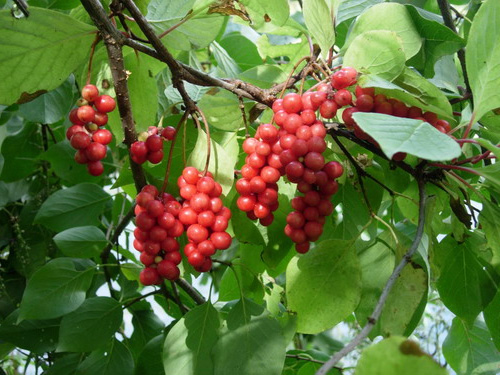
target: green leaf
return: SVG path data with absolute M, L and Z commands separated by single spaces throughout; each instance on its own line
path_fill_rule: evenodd
M 39 95 L 56 88 L 74 71 L 85 61 L 91 44 L 95 37 L 94 28 L 78 21 L 60 12 L 53 11 L 34 7 L 30 7 L 30 17 L 18 19 L 12 16 L 9 10 L 0 11 L 0 48 L 3 52 L 0 58 L 0 81 L 4 83 L 0 95 L 0 104 L 9 105 L 16 102 L 21 103 L 31 100 Z
M 133 333 L 128 342 L 128 346 L 134 357 L 135 358 L 139 357 L 147 343 L 155 337 L 163 330 L 164 324 L 152 310 L 140 310 L 136 311 L 129 311 L 133 314 L 132 323 L 134 329 Z M 160 367 L 163 368 L 161 361 L 161 356 L 159 356 Z M 161 340 L 160 346 L 162 346 L 164 340 Z
M 52 124 L 66 117 L 78 98 L 75 94 L 75 86 L 74 77 L 70 76 L 65 82 L 54 90 L 42 95 L 30 102 L 23 104 L 19 107 L 23 117 L 27 120 L 33 122 L 37 122 L 45 124 Z
M 260 306 L 248 300 L 244 299 L 239 301 L 230 311 L 220 333 L 220 338 L 213 349 L 214 373 L 218 375 L 263 375 L 277 375 L 281 374 L 286 352 L 286 343 L 283 332 L 279 322 Z
M 494 0 L 490 0 L 483 3 L 473 20 L 468 39 L 466 50 L 466 65 L 470 83 L 474 98 L 474 111 L 476 116 L 476 120 L 480 120 L 487 111 L 500 107 L 500 94 L 498 90 L 500 83 L 500 66 L 498 62 L 500 58 L 500 2 Z
M 428 77 L 433 77 L 435 63 L 442 57 L 447 55 L 451 55 L 465 45 L 465 41 L 449 28 L 444 25 L 441 20 L 436 20 L 435 14 L 423 10 L 412 5 L 405 5 L 414 22 L 415 27 L 423 39 L 423 48 L 425 60 L 424 75 Z M 456 71 L 455 67 L 453 70 Z
M 408 371 L 413 375 L 446 375 L 447 371 L 443 368 L 430 357 L 424 354 L 416 343 L 412 343 L 403 337 L 393 336 L 365 349 L 362 354 L 356 367 L 356 375 L 399 375 Z M 406 350 L 407 346 L 410 346 L 410 351 Z
M 500 225 L 498 219 L 500 216 L 500 208 L 496 205 L 493 204 L 485 199 L 481 200 L 483 207 L 480 213 L 479 218 L 480 223 L 488 241 L 488 244 L 493 253 L 492 264 L 496 265 L 500 263 Z
M 287 79 L 287 76 L 281 68 L 275 65 L 259 65 L 244 72 L 239 74 L 238 78 L 250 83 L 258 86 L 262 88 L 271 88 L 274 84 L 278 83 L 283 82 Z M 231 94 L 233 97 L 235 95 Z M 240 117 L 241 119 L 241 112 Z
M 92 352 L 78 367 L 75 375 L 85 375 L 89 374 L 96 375 L 134 375 L 134 362 L 129 350 L 124 344 L 115 339 L 114 339 L 110 347 L 108 348 Z
M 321 49 L 322 54 L 326 59 L 329 49 L 335 44 L 334 19 L 333 10 L 330 10 L 325 0 L 303 0 L 303 13 L 306 26 L 311 35 L 318 43 Z
M 336 21 L 337 25 L 345 21 L 356 17 L 364 11 L 364 10 L 369 8 L 374 5 L 385 1 L 383 0 L 341 0 L 336 17 Z
M 211 49 L 213 56 L 217 63 L 217 67 L 222 71 L 225 77 L 230 78 L 236 78 L 241 71 L 240 67 L 238 66 L 236 62 L 220 44 L 215 41 L 211 43 Z
M 40 151 L 37 147 L 33 147 L 33 144 L 40 144 L 40 138 L 38 125 L 33 123 L 26 123 L 22 129 L 18 132 L 5 138 L 1 146 L 1 154 L 4 158 L 4 164 L 1 171 L 0 180 L 7 182 L 12 182 L 24 178 L 33 174 L 36 167 L 36 158 Z
M 353 117 L 360 128 L 375 139 L 380 145 L 383 152 L 390 158 L 397 152 L 405 152 L 427 160 L 435 161 L 448 160 L 461 156 L 461 149 L 457 142 L 447 135 L 443 134 L 426 122 L 421 120 L 402 118 L 376 113 L 368 113 L 356 112 Z
M 233 184 L 234 178 L 234 167 L 237 160 L 238 154 L 233 152 L 231 153 L 226 152 L 226 150 L 232 150 L 237 144 L 236 133 L 228 133 L 228 138 L 226 144 L 223 146 L 211 139 L 210 148 L 210 160 L 208 170 L 213 173 L 215 179 L 221 184 L 224 196 L 228 194 Z M 187 163 L 199 169 L 198 170 L 203 171 L 206 165 L 207 151 L 207 134 L 199 128 L 198 133 L 197 141 Z
M 82 227 L 77 227 L 71 228 L 57 234 L 53 239 L 60 250 L 68 257 L 85 258 L 90 258 L 96 256 L 98 256 L 103 247 L 106 246 L 107 242 L 106 238 L 103 232 L 94 226 L 84 226 Z
M 487 328 L 484 323 L 478 320 L 471 326 L 465 322 L 458 318 L 454 318 L 452 324 L 451 329 L 443 344 L 443 354 L 450 367 L 460 374 L 468 375 L 473 373 L 475 369 L 482 365 L 499 361 L 500 355 L 493 342 Z M 497 374 L 497 371 L 489 371 L 482 374 L 492 375 Z
M 123 316 L 121 304 L 112 298 L 106 297 L 96 297 L 88 299 L 76 310 L 64 316 L 61 322 L 57 351 L 62 352 L 89 352 L 104 346 L 112 337 L 121 325 Z
M 164 370 L 166 374 L 190 375 L 197 375 L 212 374 L 214 370 L 214 359 L 211 355 L 212 350 L 218 339 L 219 335 L 220 320 L 218 313 L 209 302 L 195 308 L 190 311 L 172 327 L 166 338 L 163 350 L 163 360 Z
M 57 231 L 61 231 L 70 228 L 85 225 L 95 225 L 99 224 L 98 217 L 101 213 L 104 206 L 111 197 L 106 193 L 98 185 L 87 183 L 83 183 L 67 189 L 57 191 L 53 194 L 44 202 L 35 218 L 35 223 L 39 223 L 50 229 Z
M 239 34 L 230 34 L 223 37 L 223 38 L 219 43 L 236 62 L 242 71 L 261 65 L 263 61 L 259 54 L 257 47 L 255 44 L 244 36 Z
M 268 35 L 264 34 L 257 40 L 256 44 L 261 57 L 265 60 L 268 57 L 273 58 L 288 57 L 289 61 L 297 61 L 304 56 L 309 55 L 309 48 L 307 39 L 304 37 L 298 42 L 294 43 L 280 44 L 271 43 Z M 292 68 L 294 64 L 288 64 L 282 67 L 287 74 Z
M 17 323 L 19 316 L 19 310 L 16 310 L 4 319 L 0 325 L 0 340 L 11 343 L 20 348 L 32 351 L 40 354 L 52 351 L 56 348 L 60 321 L 55 319 L 49 320 L 27 320 Z
M 379 324 L 380 333 L 384 336 L 410 335 L 407 332 L 411 322 L 423 298 L 427 298 L 428 277 L 424 270 L 415 265 L 415 267 L 408 265 L 402 271 L 392 289 L 386 301 L 379 320 Z
M 285 24 L 289 17 L 290 10 L 289 5 L 287 0 L 275 0 L 271 1 L 265 0 L 240 0 L 239 2 L 244 6 L 251 20 L 251 26 L 256 29 L 263 27 L 267 24 L 270 23 L 276 26 L 281 26 Z
M 218 14 L 207 14 L 201 10 L 185 22 L 168 33 L 162 40 L 168 48 L 186 51 L 203 48 L 209 45 L 215 39 L 224 23 L 224 17 Z M 153 0 L 148 5 L 148 11 L 146 17 L 158 34 L 163 32 L 178 24 L 187 14 L 191 9 L 195 1 L 193 0 L 186 1 L 182 0 L 175 0 L 166 2 L 161 0 Z
M 437 288 L 442 301 L 448 309 L 458 316 L 470 323 L 472 323 L 480 312 L 487 306 L 494 296 L 497 290 L 495 280 L 496 274 L 492 267 L 476 255 L 474 243 L 467 241 L 461 244 L 457 244 L 457 242 L 449 236 L 441 242 L 437 248 L 443 261 L 440 269 L 441 273 L 437 283 Z
M 209 124 L 219 129 L 226 131 L 236 131 L 243 126 L 243 121 L 238 99 L 235 95 L 227 91 L 223 90 L 224 91 L 218 91 L 213 95 L 208 93 L 204 95 L 199 103 L 200 107 L 204 113 Z
M 382 3 L 373 6 L 364 11 L 357 19 L 353 27 L 343 48 L 345 50 L 353 41 L 357 36 L 367 31 L 376 30 L 387 30 L 395 32 L 401 38 L 406 58 L 408 59 L 417 54 L 421 47 L 422 43 L 422 39 L 418 32 L 408 11 L 404 5 L 395 3 Z
M 163 347 L 164 339 L 163 335 L 159 335 L 151 339 L 145 346 L 144 344 L 143 349 L 136 363 L 136 368 L 135 375 L 164 375 L 165 373 L 163 369 L 162 356 Z
M 290 262 L 286 271 L 286 292 L 289 310 L 297 312 L 297 332 L 313 334 L 323 331 L 336 325 L 349 316 L 355 309 L 359 302 L 361 294 L 361 269 L 352 241 L 328 240 L 320 243 L 310 252 L 302 256 L 296 256 Z
M 452 114 L 452 108 L 446 96 L 439 89 L 426 79 L 410 69 L 406 67 L 401 75 L 392 82 L 390 82 L 374 75 L 363 75 L 359 80 L 359 84 L 363 87 L 376 87 L 378 93 L 382 93 L 391 98 L 399 99 L 409 106 L 416 106 L 425 111 L 430 111 L 435 113 L 444 119 L 454 122 Z
M 475 168 L 476 171 L 487 180 L 488 183 L 490 183 L 500 190 L 500 163 L 496 163 L 483 167 L 479 168 Z
M 491 334 L 492 338 L 498 351 L 500 348 L 500 291 L 497 291 L 497 293 L 493 299 L 484 311 L 484 319 L 487 326 Z
M 344 56 L 343 64 L 354 68 L 361 72 L 375 74 L 384 79 L 391 81 L 402 73 L 406 60 L 401 41 L 395 32 L 384 30 L 366 31 L 357 36 L 350 44 Z
M 57 358 L 52 366 L 51 365 L 43 375 L 65 375 L 74 374 L 82 358 L 81 352 L 77 354 L 68 354 L 62 357 Z
M 37 270 L 28 281 L 21 304 L 20 309 L 19 319 L 49 319 L 59 317 L 77 309 L 85 300 L 86 292 L 90 286 L 95 271 L 94 267 L 90 267 L 82 269 L 77 269 L 74 262 L 68 258 L 56 258 Z

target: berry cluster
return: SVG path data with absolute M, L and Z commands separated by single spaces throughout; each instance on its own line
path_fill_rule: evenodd
M 176 130 L 174 127 L 168 126 L 164 128 L 159 128 L 154 126 L 150 126 L 148 131 L 139 135 L 139 140 L 135 142 L 131 145 L 130 150 L 132 160 L 138 164 L 142 164 L 148 161 L 154 164 L 160 163 L 163 159 L 164 154 L 163 149 L 163 144 L 164 140 L 170 141 L 174 139 L 176 134 Z
M 273 212 L 278 208 L 278 187 L 277 182 L 284 171 L 283 166 L 280 160 L 280 154 L 283 150 L 279 144 L 279 130 L 270 124 L 263 124 L 258 127 L 255 137 L 247 138 L 243 144 L 243 149 L 247 156 L 244 164 L 241 169 L 242 178 L 236 182 L 236 189 L 240 196 L 237 200 L 237 205 L 239 209 L 247 213 L 247 216 L 252 220 L 258 219 L 262 225 L 267 226 L 273 222 L 274 218 Z
M 145 285 L 153 285 L 160 284 L 163 278 L 169 280 L 176 280 L 180 274 L 178 266 L 182 260 L 179 243 L 176 238 L 180 237 L 184 231 L 184 227 L 177 217 L 183 206 L 171 195 L 167 193 L 160 194 L 154 185 L 146 185 L 137 196 L 135 210 L 137 227 L 134 231 L 134 248 L 141 252 L 140 261 L 147 267 L 141 271 L 140 278 L 141 283 Z
M 220 184 L 215 181 L 209 171 L 205 177 L 194 167 L 186 167 L 178 179 L 177 184 L 180 190 L 180 195 L 184 200 L 177 219 L 184 225 L 188 241 L 184 248 L 184 253 L 189 263 L 199 272 L 206 272 L 210 270 L 212 265 L 211 256 L 215 254 L 216 250 L 226 250 L 231 244 L 232 238 L 226 231 L 231 214 L 230 210 L 224 206 L 220 197 L 222 192 Z
M 322 233 L 325 217 L 333 213 L 333 206 L 330 200 L 331 196 L 337 192 L 338 186 L 336 179 L 342 175 L 343 169 L 339 162 L 326 162 L 322 154 L 326 149 L 326 130 L 323 124 L 315 115 L 318 110 L 322 117 L 329 118 L 333 117 L 339 107 L 349 104 L 351 100 L 350 93 L 346 90 L 338 90 L 330 100 L 321 85 L 320 90 L 315 92 L 307 92 L 302 95 L 291 93 L 273 103 L 274 119 L 277 125 L 281 127 L 279 143 L 281 148 L 280 159 L 286 175 L 289 181 L 297 184 L 297 190 L 304 195 L 297 197 L 292 200 L 293 211 L 287 217 L 287 224 L 284 230 L 296 245 L 296 250 L 300 253 L 308 252 L 311 241 L 316 241 Z
M 106 145 L 110 143 L 112 139 L 112 135 L 109 130 L 101 128 L 107 124 L 108 120 L 107 113 L 113 111 L 116 105 L 115 100 L 111 97 L 107 95 L 99 95 L 99 89 L 94 85 L 89 84 L 84 86 L 81 93 L 82 97 L 78 102 L 79 107 L 72 110 L 68 116 L 73 125 L 69 127 L 66 133 L 66 137 L 70 142 L 71 146 L 77 150 L 74 157 L 75 161 L 80 164 L 87 164 L 87 168 L 90 174 L 94 176 L 98 176 L 102 174 L 104 170 L 101 160 L 106 156 L 107 149 Z

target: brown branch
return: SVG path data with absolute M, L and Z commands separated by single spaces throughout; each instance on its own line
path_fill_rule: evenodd
M 443 18 L 444 24 L 454 32 L 458 34 L 451 13 L 450 5 L 448 0 L 437 0 L 438 5 L 440 9 L 441 14 Z M 465 54 L 465 50 L 466 49 L 462 48 L 457 51 L 458 60 L 459 59 L 463 74 L 465 85 L 466 85 L 467 93 L 471 94 L 472 92 L 469 81 L 466 67 Z M 472 95 L 470 98 L 471 102 L 473 101 Z
M 419 214 L 417 230 L 415 237 L 410 247 L 392 273 L 387 282 L 372 313 L 363 329 L 345 346 L 339 351 L 334 354 L 316 373 L 316 375 L 325 375 L 344 357 L 358 346 L 363 340 L 367 338 L 369 334 L 375 325 L 381 314 L 390 292 L 405 266 L 410 262 L 420 243 L 423 235 L 425 222 L 425 211 L 426 199 L 425 184 L 423 176 L 419 174 L 417 179 L 419 190 Z
M 185 280 L 183 279 L 178 279 L 177 281 L 176 279 L 176 284 L 182 289 L 199 305 L 204 304 L 206 301 L 204 297 L 190 284 Z

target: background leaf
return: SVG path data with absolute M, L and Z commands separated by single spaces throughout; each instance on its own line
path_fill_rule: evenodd
M 57 191 L 48 198 L 42 205 L 35 218 L 35 223 L 40 223 L 49 228 L 56 231 L 61 231 L 70 228 L 83 225 L 95 225 L 99 223 L 97 218 L 106 202 L 112 198 L 97 185 L 88 183 L 83 183 L 67 189 Z
M 107 242 L 106 238 L 103 232 L 96 227 L 92 226 L 84 226 L 82 227 L 73 227 L 57 234 L 53 239 L 56 244 L 65 255 L 71 257 L 84 258 L 88 258 L 99 255 L 104 246 L 106 246 Z
M 83 269 L 77 269 L 74 262 L 70 259 L 66 258 L 57 258 L 48 263 L 33 274 L 29 280 L 24 293 L 20 308 L 19 319 L 49 319 L 59 317 L 77 309 L 84 302 L 86 292 L 90 286 L 95 269 L 89 266 Z
M 334 45 L 335 41 L 334 22 L 334 15 L 332 10 L 330 10 L 325 0 L 303 0 L 303 10 L 305 23 L 312 36 L 318 43 L 321 49 L 322 56 L 326 57 L 330 48 Z
M 134 374 L 134 362 L 132 356 L 126 346 L 115 338 L 109 348 L 99 350 L 91 353 L 78 367 L 75 375 L 84 375 L 88 374 L 99 375 L 114 375 L 118 374 L 123 375 L 130 375 Z
M 444 160 L 449 160 L 461 156 L 461 149 L 457 142 L 448 136 L 440 132 L 429 124 L 421 120 L 402 118 L 376 113 L 366 113 L 356 112 L 353 116 L 360 128 L 375 139 L 380 145 L 383 152 L 390 158 L 397 152 L 405 152 L 427 160 L 435 161 Z
M 64 316 L 61 322 L 57 351 L 62 352 L 89 352 L 105 345 L 111 338 L 121 325 L 123 316 L 121 304 L 109 297 L 95 297 L 88 299 L 76 310 Z
M 500 67 L 497 62 L 500 58 L 500 5 L 499 1 L 489 0 L 483 4 L 474 18 L 470 31 L 466 49 L 466 65 L 471 87 L 474 97 L 474 111 L 476 115 L 476 120 L 480 120 L 486 112 L 492 109 L 500 107 L 500 94 L 498 90 L 500 83 Z
M 359 261 L 351 241 L 328 240 L 320 243 L 314 250 L 302 256 L 296 256 L 289 263 L 286 273 L 286 292 L 289 310 L 297 313 L 297 331 L 303 333 L 318 333 L 334 326 L 351 314 L 358 304 L 361 294 L 361 275 Z
M 30 18 L 17 19 L 11 16 L 10 11 L 6 10 L 0 11 L 0 49 L 4 51 L 0 57 L 0 81 L 4 83 L 0 95 L 0 104 L 9 105 L 16 102 L 26 102 L 43 93 L 56 88 L 74 71 L 80 66 L 87 56 L 90 46 L 95 37 L 94 28 L 78 21 L 62 13 L 40 8 L 30 7 Z M 37 32 L 32 32 L 36 28 Z

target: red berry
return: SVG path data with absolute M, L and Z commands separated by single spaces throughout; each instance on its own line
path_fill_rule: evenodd
M 112 135 L 110 131 L 106 129 L 99 129 L 92 134 L 92 140 L 103 145 L 105 145 L 109 144 L 112 140 Z
M 155 256 L 153 255 L 151 255 L 145 252 L 141 252 L 140 256 L 140 260 L 145 266 L 149 266 L 155 263 Z
M 325 163 L 325 161 L 323 155 L 319 153 L 315 152 L 310 152 L 304 157 L 304 162 L 306 166 L 314 171 L 318 171 L 322 169 Z
M 305 223 L 305 219 L 302 213 L 301 213 L 297 211 L 292 211 L 294 212 L 289 213 L 286 219 L 288 225 L 289 225 L 293 228 L 301 228 L 303 227 Z
M 66 137 L 69 141 L 75 133 L 80 132 L 86 133 L 86 131 L 84 127 L 80 125 L 73 125 L 67 129 L 66 133 Z
M 209 233 L 207 229 L 203 226 L 198 224 L 192 224 L 194 225 L 190 225 L 186 232 L 187 234 L 188 239 L 194 242 L 195 243 L 199 243 L 207 239 L 209 235 Z
M 167 237 L 166 239 L 161 242 L 161 249 L 168 253 L 171 252 L 178 252 L 180 247 L 179 243 L 176 239 L 171 237 Z
M 197 190 L 201 193 L 210 194 L 213 190 L 215 187 L 215 183 L 213 179 L 213 178 L 206 176 L 200 178 L 197 183 Z
M 272 109 L 274 113 L 279 112 L 277 111 L 283 110 L 283 99 L 278 99 L 274 101 L 272 105 Z
M 197 218 L 197 223 L 207 228 L 212 226 L 215 222 L 216 218 L 215 214 L 212 211 L 208 210 L 200 213 Z
M 153 164 L 157 164 L 161 162 L 163 160 L 163 156 L 164 156 L 163 150 L 159 150 L 157 151 L 149 152 L 147 156 L 147 160 L 151 163 Z
M 91 174 L 93 176 L 98 176 L 100 175 L 104 172 L 104 168 L 101 162 L 99 161 L 89 161 L 87 165 L 87 169 L 90 175 Z
M 169 261 L 175 264 L 175 265 L 179 265 L 182 261 L 182 257 L 179 251 L 170 251 L 172 252 L 168 252 L 164 255 L 164 259 Z
M 107 124 L 108 122 L 108 115 L 104 113 L 96 112 L 95 115 L 93 122 L 98 126 L 103 126 Z
M 259 134 L 262 140 L 266 142 L 272 142 L 277 139 L 278 133 L 278 129 L 276 129 L 273 125 L 269 124 L 263 124 L 258 127 Z
M 285 95 L 282 102 L 283 108 L 286 112 L 291 113 L 298 113 L 302 108 L 302 100 L 301 96 L 295 93 L 288 93 L 290 94 Z
M 186 208 L 182 208 L 180 212 L 178 217 L 181 223 L 185 225 L 189 225 L 194 224 L 198 222 L 198 214 L 190 207 L 184 207 Z
M 183 171 L 182 175 L 187 183 L 191 184 L 196 185 L 200 176 L 198 170 L 194 167 L 186 167 Z
M 77 115 L 78 119 L 84 123 L 86 123 L 93 122 L 95 117 L 95 111 L 92 107 L 88 105 L 84 105 L 84 106 L 79 107 L 77 111 Z
M 224 250 L 228 248 L 231 244 L 232 240 L 231 236 L 226 232 L 213 232 L 210 238 L 216 249 L 220 250 Z
M 297 114 L 293 113 L 288 115 L 284 122 L 283 127 L 287 132 L 291 134 L 295 134 L 295 133 L 299 127 L 303 125 L 302 117 Z
M 99 91 L 97 87 L 96 86 L 91 84 L 86 84 L 82 89 L 82 98 L 89 102 L 93 102 L 99 95 Z
M 174 139 L 176 134 L 176 130 L 175 128 L 171 126 L 168 126 L 164 128 L 161 133 L 162 137 L 163 137 L 168 140 L 172 140 Z
M 139 141 L 137 141 L 133 143 L 130 148 L 130 152 L 134 155 L 141 157 L 146 156 L 148 152 L 148 149 L 145 143 L 146 142 Z
M 74 156 L 74 160 L 79 164 L 87 164 L 89 161 L 86 155 L 85 154 L 84 150 L 77 150 Z
M 156 135 L 150 135 L 145 142 L 146 146 L 147 147 L 149 152 L 159 151 L 163 149 L 163 140 L 160 136 Z
M 106 155 L 107 150 L 106 146 L 100 143 L 94 142 L 92 142 L 85 150 L 85 154 L 87 158 L 91 161 L 98 161 L 104 159 Z
M 265 166 L 261 171 L 261 176 L 262 180 L 266 183 L 275 183 L 279 180 L 280 176 L 279 170 L 270 166 Z M 259 193 L 262 191 L 255 191 L 253 192 Z M 254 180 L 253 178 L 252 181 Z
M 77 115 L 78 108 L 75 108 L 71 110 L 69 115 L 69 119 L 73 124 L 78 125 L 84 125 L 85 123 L 80 120 Z
M 362 95 L 358 97 L 357 96 L 356 104 L 356 108 L 360 111 L 365 112 L 371 112 L 374 106 L 374 101 L 372 96 L 368 95 Z
M 190 204 L 191 208 L 197 212 L 199 212 L 204 211 L 208 209 L 210 205 L 210 199 L 208 195 L 203 193 L 196 193 L 190 200 Z
M 253 154 L 251 153 L 255 152 L 256 147 L 260 142 L 256 139 L 251 137 L 246 139 L 245 140 L 242 145 L 243 151 L 248 154 Z
M 323 102 L 327 99 L 327 93 L 324 91 L 315 91 L 317 92 L 313 92 L 310 97 L 311 99 L 311 103 L 316 107 L 320 107 Z
M 107 95 L 101 95 L 96 98 L 94 102 L 94 105 L 98 111 L 98 112 L 107 113 L 113 111 L 115 108 L 116 104 L 115 100 L 111 97 Z
M 256 201 L 255 197 L 248 195 L 246 196 L 242 196 L 238 197 L 237 201 L 237 205 L 240 210 L 245 212 L 252 211 L 253 211 Z
M 155 241 L 149 240 L 148 240 L 144 242 L 144 251 L 147 253 L 151 255 L 155 255 L 159 253 L 161 249 L 160 244 L 160 243 Z
M 332 161 L 327 163 L 326 163 L 323 169 L 324 172 L 332 179 L 336 179 L 343 175 L 343 165 L 336 161 Z
M 303 254 L 308 252 L 310 248 L 310 242 L 304 242 L 299 244 L 300 243 L 295 244 L 295 248 L 298 253 Z
M 73 134 L 70 141 L 71 146 L 76 149 L 86 149 L 91 143 L 91 138 L 87 133 L 83 132 L 80 131 Z
M 169 229 L 168 230 L 167 232 L 169 237 L 180 237 L 184 232 L 184 227 L 180 221 L 178 220 L 176 220 L 173 227 Z
M 160 281 L 160 277 L 156 268 L 147 268 L 143 269 L 140 274 L 140 282 L 144 285 L 146 286 L 151 285 L 155 285 L 159 283 Z
M 165 279 L 173 281 L 179 278 L 180 274 L 179 268 L 176 265 L 176 264 L 168 260 L 164 260 L 159 263 L 158 262 L 157 270 L 160 276 L 164 277 Z
M 337 91 L 334 95 L 334 99 L 340 108 L 341 107 L 351 104 L 352 100 L 352 95 L 349 90 L 344 89 L 342 89 Z
M 154 200 L 154 196 L 151 194 L 145 191 L 141 191 L 136 197 L 136 203 L 140 206 L 144 208 L 146 208 L 149 202 L 153 201 Z

